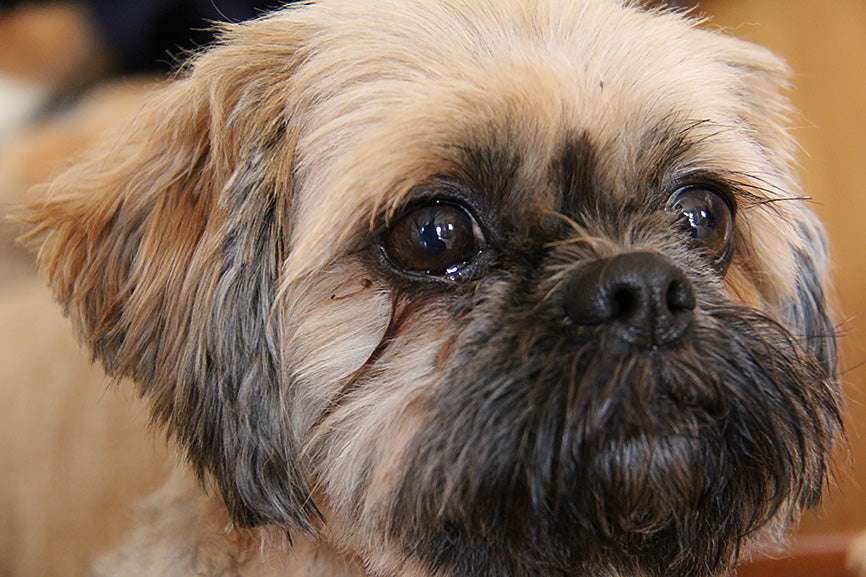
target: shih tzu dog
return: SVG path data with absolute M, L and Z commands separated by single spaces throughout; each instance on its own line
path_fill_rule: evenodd
M 111 376 L 133 380 L 194 474 L 180 474 L 146 504 L 127 544 L 97 563 L 98 575 L 694 577 L 730 574 L 743 547 L 776 538 L 822 495 L 841 428 L 834 331 L 825 299 L 826 238 L 797 186 L 784 65 L 764 49 L 699 27 L 682 15 L 597 0 L 324 0 L 291 7 L 254 21 L 231 26 L 154 98 L 121 137 L 68 171 L 26 210 L 27 240 L 39 249 L 40 268 L 85 345 Z

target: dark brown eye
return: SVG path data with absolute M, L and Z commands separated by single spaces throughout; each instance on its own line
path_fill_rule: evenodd
M 461 267 L 471 261 L 484 246 L 484 238 L 476 221 L 465 209 L 455 204 L 443 202 L 437 202 L 414 209 L 401 217 L 388 232 L 383 244 L 386 256 L 393 265 L 405 272 L 435 276 L 443 276 L 456 273 Z
M 689 238 L 696 249 L 704 251 L 715 267 L 724 269 L 733 251 L 734 221 L 734 214 L 730 203 L 722 194 L 708 187 L 696 186 L 688 186 L 680 189 L 672 195 L 668 203 L 668 210 L 677 217 L 677 224 Z

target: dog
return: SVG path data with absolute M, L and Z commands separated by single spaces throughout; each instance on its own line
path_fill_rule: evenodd
M 111 377 L 131 379 L 187 465 L 142 507 L 128 542 L 96 563 L 96 575 L 558 576 L 693 577 L 731 574 L 742 550 L 782 538 L 803 511 L 817 504 L 831 477 L 833 452 L 843 437 L 824 233 L 798 186 L 785 65 L 766 50 L 701 26 L 687 15 L 614 2 L 566 0 L 326 0 L 289 7 L 250 22 L 234 24 L 154 96 L 123 136 L 72 167 L 25 209 L 26 243 L 37 249 L 42 273 L 85 346 Z

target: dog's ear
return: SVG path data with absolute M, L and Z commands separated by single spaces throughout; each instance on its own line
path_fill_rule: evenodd
M 812 352 L 821 363 L 830 378 L 836 378 L 837 354 L 836 333 L 831 315 L 831 307 L 828 302 L 830 295 L 827 295 L 828 261 L 827 241 L 823 228 L 811 214 L 799 222 L 798 242 L 791 246 L 795 261 L 795 286 L 789 299 L 783 305 L 787 321 L 795 335 L 803 339 Z
M 233 37 L 205 54 L 154 98 L 119 142 L 77 164 L 53 184 L 41 200 L 31 203 L 24 217 L 29 229 L 24 239 L 39 249 L 40 268 L 86 346 L 113 377 L 132 379 L 150 400 L 155 419 L 166 427 L 201 476 L 215 480 L 236 523 L 245 527 L 269 523 L 307 529 L 318 513 L 310 500 L 287 413 L 288 403 L 280 386 L 280 315 L 275 306 L 280 270 L 287 250 L 292 166 L 288 81 L 295 51 L 289 31 L 262 25 L 251 35 L 240 25 L 226 33 Z M 272 28 L 275 38 L 261 38 Z
M 803 340 L 825 369 L 830 379 L 836 376 L 837 352 L 836 339 L 827 292 L 829 272 L 826 235 L 819 221 L 804 203 L 796 175 L 798 146 L 790 131 L 792 120 L 796 115 L 787 97 L 791 72 L 786 63 L 765 48 L 739 39 L 715 33 L 712 41 L 717 43 L 716 52 L 725 64 L 735 69 L 739 83 L 731 96 L 741 103 L 737 111 L 738 120 L 750 127 L 749 135 L 771 170 L 753 175 L 755 182 L 751 184 L 760 202 L 750 212 L 749 246 L 761 246 L 773 260 L 765 260 L 762 282 L 773 289 L 766 292 L 774 296 L 780 319 L 795 336 Z M 760 259 L 754 253 L 750 259 L 757 263 Z

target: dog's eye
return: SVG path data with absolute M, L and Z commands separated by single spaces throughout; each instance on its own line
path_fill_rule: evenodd
M 455 273 L 482 250 L 485 243 L 479 225 L 469 212 L 460 206 L 445 202 L 435 202 L 410 211 L 398 219 L 385 238 L 384 249 L 387 257 L 392 264 L 405 272 L 435 276 L 443 276 Z
M 717 268 L 723 268 L 727 263 L 733 248 L 734 214 L 730 203 L 721 193 L 711 188 L 700 186 L 688 186 L 680 189 L 671 196 L 667 208 L 677 219 L 677 223 L 688 236 L 695 247 L 706 252 L 708 257 Z

